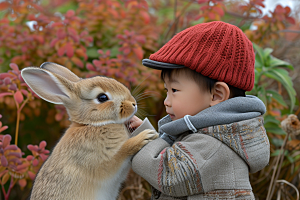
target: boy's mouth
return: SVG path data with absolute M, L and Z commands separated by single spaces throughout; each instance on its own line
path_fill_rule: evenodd
M 173 120 L 175 117 L 175 115 L 173 114 L 168 113 L 171 119 Z

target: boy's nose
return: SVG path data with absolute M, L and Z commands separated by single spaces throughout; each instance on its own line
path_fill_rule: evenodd
M 167 96 L 164 101 L 164 105 L 170 107 L 171 105 L 170 101 L 168 97 L 169 96 Z

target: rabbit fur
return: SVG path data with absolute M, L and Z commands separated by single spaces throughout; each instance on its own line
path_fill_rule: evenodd
M 31 89 L 39 96 L 43 99 L 55 104 L 63 104 L 66 108 L 71 124 L 54 148 L 51 154 L 39 171 L 34 182 L 30 197 L 31 200 L 111 200 L 117 199 L 121 183 L 126 179 L 130 166 L 130 157 L 136 153 L 146 144 L 158 137 L 158 134 L 152 130 L 146 130 L 131 138 L 124 123 L 134 115 L 137 110 L 136 101 L 127 88 L 122 84 L 114 79 L 100 76 L 85 79 L 81 79 L 68 69 L 60 65 L 47 62 L 38 67 L 30 67 L 24 68 L 21 72 L 22 77 Z

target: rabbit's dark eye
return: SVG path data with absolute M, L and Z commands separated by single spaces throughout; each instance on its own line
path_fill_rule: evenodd
M 97 98 L 100 103 L 101 101 L 101 103 L 109 100 L 108 96 L 105 94 L 102 93 L 98 95 Z

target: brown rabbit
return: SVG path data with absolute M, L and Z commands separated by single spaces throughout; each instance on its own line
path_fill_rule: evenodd
M 129 139 L 129 134 L 124 123 L 130 119 L 135 113 L 137 109 L 136 102 L 126 87 L 114 79 L 100 76 L 84 79 L 78 77 L 65 67 L 52 63 L 46 62 L 39 67 L 29 67 L 22 70 L 22 76 L 25 81 L 35 93 L 45 100 L 55 104 L 63 104 L 67 110 L 71 124 L 53 150 L 51 154 L 38 173 L 33 186 L 30 199 L 35 200 L 39 199 L 44 200 L 113 200 L 117 198 L 121 183 L 125 180 L 130 166 L 130 157 L 141 149 L 146 144 L 158 137 L 158 134 L 152 130 L 146 130 L 135 136 Z

